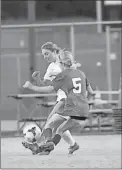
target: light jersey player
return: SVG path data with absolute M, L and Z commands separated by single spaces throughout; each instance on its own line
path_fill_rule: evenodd
M 64 100 L 63 110 L 58 109 L 57 113 L 62 116 L 66 116 L 67 118 L 68 119 L 63 121 L 65 122 L 60 123 L 60 126 L 58 127 L 55 135 L 54 138 L 48 138 L 48 139 L 47 143 L 39 147 L 41 150 L 46 148 L 49 152 L 50 151 L 54 149 L 54 145 L 57 145 L 59 142 L 63 133 L 67 130 L 68 130 L 73 126 L 75 122 L 83 122 L 83 127 L 88 117 L 89 111 L 89 107 L 86 95 L 87 89 L 86 78 L 85 74 L 81 71 L 77 69 L 71 68 L 72 64 L 72 61 L 70 55 L 69 57 L 69 52 L 63 52 L 60 56 L 60 60 L 62 64 L 61 64 L 64 69 L 64 71 L 57 75 L 55 79 L 53 81 L 52 85 L 47 87 L 38 87 L 33 85 L 29 82 L 26 82 L 24 86 L 25 87 L 35 91 L 42 92 L 50 92 L 57 91 L 60 89 L 64 91 L 67 97 Z M 51 129 L 48 129 L 47 133 L 50 134 Z M 70 153 L 72 154 L 72 146 L 70 149 Z
M 62 70 L 58 56 L 59 56 L 61 49 L 56 45 L 51 42 L 46 42 L 41 48 L 42 52 L 42 56 L 43 54 L 45 60 L 50 63 L 44 76 L 44 80 L 43 83 L 47 85 L 50 84 L 50 80 L 51 81 L 55 78 L 57 74 L 59 74 Z M 60 89 L 57 92 L 57 103 L 53 110 L 48 117 L 48 121 L 49 120 L 46 124 L 45 129 L 49 128 L 53 129 L 54 134 L 56 130 L 60 124 L 60 123 L 65 121 L 66 119 L 65 117 L 58 114 L 56 114 L 53 116 L 53 120 L 51 119 L 50 119 L 55 112 L 54 110 L 60 108 L 62 103 L 59 103 L 59 102 L 62 98 L 66 98 L 66 96 L 65 92 Z M 67 130 L 62 136 L 63 139 L 67 142 L 70 147 L 74 146 L 74 151 L 78 149 L 79 147 L 76 143 L 69 130 Z M 39 76 L 38 72 L 34 72 L 32 76 L 34 79 L 38 81 Z M 48 139 L 46 135 L 47 133 L 47 131 L 46 133 L 44 129 L 44 133 L 45 139 L 49 140 Z M 52 135 L 53 134 L 49 135 L 52 136 Z M 38 83 L 39 85 L 39 82 Z

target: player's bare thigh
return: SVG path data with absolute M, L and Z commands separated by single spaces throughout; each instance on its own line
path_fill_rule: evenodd
M 61 116 L 58 114 L 54 114 L 49 120 L 45 126 L 45 129 L 48 128 L 54 129 L 52 128 L 57 129 L 60 125 L 61 124 L 65 121 L 66 121 L 66 118 L 62 116 Z
M 57 129 L 56 132 L 57 133 L 61 135 L 65 132 L 65 131 L 70 130 L 75 127 L 79 125 L 81 131 L 84 127 L 85 126 L 87 125 L 89 120 L 88 119 L 84 120 L 78 120 L 69 118 L 69 119 L 66 120 L 68 121 L 65 121 L 61 124 L 60 125 Z

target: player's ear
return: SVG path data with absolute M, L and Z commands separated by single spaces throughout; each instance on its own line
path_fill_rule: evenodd
M 57 53 L 55 49 L 53 52 L 56 56 Z

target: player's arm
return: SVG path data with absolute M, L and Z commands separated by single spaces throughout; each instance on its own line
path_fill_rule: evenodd
M 32 75 L 32 77 L 35 81 L 37 86 L 47 86 L 51 84 L 51 81 L 47 78 L 49 77 L 48 72 L 46 73 L 44 77 L 46 79 L 41 79 L 40 74 L 40 72 L 39 71 L 35 71 Z
M 32 77 L 35 81 L 37 86 L 47 86 L 51 84 L 50 77 L 50 73 L 51 75 L 53 67 L 52 62 L 48 67 L 44 76 L 43 79 L 41 78 L 40 71 L 35 71 L 32 75 Z
M 89 94 L 93 96 L 94 94 L 94 92 L 90 84 L 87 86 L 87 90 Z
M 94 95 L 94 92 L 87 78 L 86 79 L 86 87 L 88 94 L 87 92 L 87 96 L 88 100 L 92 100 Z
M 52 86 L 43 86 L 39 87 L 41 86 L 36 86 L 31 83 L 28 81 L 22 86 L 25 88 L 27 88 L 36 92 L 43 93 L 49 93 L 54 92 L 54 87 Z
M 59 91 L 57 90 L 61 89 L 62 85 L 63 87 L 64 80 L 64 76 L 63 78 L 62 74 L 58 74 L 54 80 L 53 79 L 52 85 L 48 86 L 43 86 L 39 87 L 41 86 L 36 86 L 31 83 L 28 81 L 22 86 L 25 88 L 27 88 L 34 91 L 42 93 L 50 93 L 55 91 Z
M 86 79 L 86 88 L 88 92 L 88 94 L 92 96 L 94 93 L 94 92 L 87 78 Z

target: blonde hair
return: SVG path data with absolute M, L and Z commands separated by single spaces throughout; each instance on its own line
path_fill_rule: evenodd
M 71 66 L 73 63 L 73 56 L 71 52 L 69 51 L 64 51 L 64 50 L 60 53 L 59 58 L 62 64 L 63 63 L 66 65 Z
M 44 49 L 50 50 L 52 52 L 56 51 L 56 53 L 60 53 L 61 49 L 60 47 L 59 47 L 55 44 L 51 42 L 46 42 L 46 43 L 42 45 L 41 50 Z
M 71 52 L 69 51 L 65 51 L 65 49 L 61 51 L 59 58 L 61 62 L 65 64 L 70 66 L 72 68 L 76 69 L 82 66 L 81 65 L 81 64 L 75 61 L 73 61 L 73 56 Z
M 71 67 L 76 69 L 81 67 L 81 64 L 75 61 L 74 61 Z

